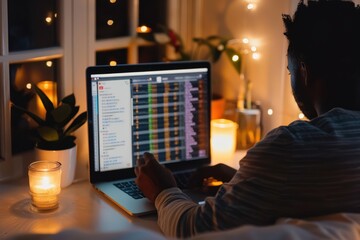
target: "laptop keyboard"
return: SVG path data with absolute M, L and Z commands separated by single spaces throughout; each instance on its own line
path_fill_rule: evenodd
M 116 183 L 114 184 L 115 186 L 135 199 L 140 199 L 145 197 L 141 191 L 136 184 L 134 180 L 128 180 L 130 181 Z M 188 185 L 190 177 L 195 170 L 188 170 L 190 171 L 186 171 L 173 174 L 177 184 L 177 186 L 181 189 L 185 189 Z
M 145 197 L 141 191 L 135 183 L 134 179 L 129 181 L 116 183 L 114 185 L 124 192 L 126 193 L 135 199 L 140 199 Z

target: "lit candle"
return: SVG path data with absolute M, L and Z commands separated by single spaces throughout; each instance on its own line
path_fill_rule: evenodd
M 48 211 L 57 208 L 59 203 L 58 196 L 61 190 L 60 186 L 61 178 L 61 164 L 58 162 L 42 161 L 38 161 L 29 165 L 28 171 L 31 200 L 32 209 L 39 211 Z
M 224 119 L 215 119 L 211 121 L 211 148 L 212 162 L 213 164 L 222 163 L 232 166 L 233 157 L 236 149 L 236 134 L 238 125 L 234 122 L 230 120 Z
M 151 28 L 144 25 L 137 27 L 137 32 L 140 33 L 149 33 L 153 30 Z
M 57 86 L 56 82 L 52 81 L 42 81 L 38 83 L 37 84 L 38 88 L 41 89 L 54 105 L 55 107 L 57 104 Z M 46 111 L 40 98 L 37 96 L 36 100 L 37 104 L 36 103 L 38 111 L 40 117 L 45 117 L 45 115 Z

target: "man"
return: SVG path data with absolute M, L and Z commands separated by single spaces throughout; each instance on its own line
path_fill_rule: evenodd
M 223 184 L 215 197 L 207 198 L 205 204 L 200 206 L 192 202 L 176 185 L 171 173 L 159 164 L 150 153 L 145 153 L 144 158 L 140 160 L 136 169 L 137 178 L 136 182 L 147 197 L 154 202 L 158 211 L 158 223 L 164 233 L 171 236 L 186 237 L 202 232 L 223 230 L 247 224 L 262 225 L 273 224 L 278 218 L 285 217 L 303 218 L 341 212 L 360 212 L 360 36 L 360 10 L 353 2 L 336 0 L 310 1 L 306 4 L 301 0 L 293 19 L 287 15 L 283 16 L 286 29 L 285 34 L 289 40 L 288 53 L 288 68 L 290 72 L 293 94 L 299 107 L 310 121 L 296 121 L 288 126 L 283 126 L 273 130 L 261 141 L 248 151 L 246 156 L 241 160 L 239 169 L 228 183 Z

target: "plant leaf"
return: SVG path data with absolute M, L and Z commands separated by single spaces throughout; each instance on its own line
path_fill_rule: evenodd
M 208 42 L 209 41 L 220 40 L 223 38 L 217 35 L 211 35 L 207 37 Z
M 71 94 L 67 96 L 62 99 L 61 102 L 64 103 L 69 104 L 71 106 L 75 106 L 76 101 L 75 96 L 74 94 Z
M 193 40 L 195 43 L 202 44 L 206 41 L 204 38 L 194 37 Z
M 75 147 L 75 141 L 76 137 L 71 135 L 72 136 L 65 136 L 60 139 L 56 141 L 46 141 L 41 139 L 38 141 L 36 146 L 41 149 L 48 150 L 62 150 L 72 148 L 74 145 Z
M 87 120 L 87 112 L 84 112 L 82 113 L 72 122 L 70 126 L 66 129 L 64 134 L 67 135 L 71 134 L 73 132 L 83 125 Z
M 16 105 L 12 104 L 12 108 L 13 107 L 18 110 L 24 113 L 25 114 L 26 114 L 30 117 L 39 125 L 44 125 L 45 123 L 45 122 L 42 118 L 31 112 L 23 108 Z
M 74 136 L 70 135 L 68 136 L 64 136 L 63 140 L 62 140 L 60 145 L 59 143 L 59 149 L 68 149 L 73 147 L 74 145 L 75 147 L 75 143 L 76 137 Z
M 54 121 L 56 124 L 60 124 L 60 125 L 64 123 L 64 121 L 70 117 L 72 112 L 72 108 L 69 104 L 65 103 L 64 103 L 52 111 L 51 112 L 51 117 Z
M 226 52 L 229 59 L 229 60 L 239 75 L 241 72 L 241 63 L 242 61 L 240 53 L 239 53 L 233 49 L 231 48 L 226 48 L 225 51 Z M 239 57 L 238 61 L 233 61 L 232 58 L 235 54 L 236 55 Z
M 38 133 L 40 137 L 46 141 L 55 141 L 59 140 L 59 136 L 57 130 L 48 126 L 40 126 L 37 130 Z
M 51 101 L 41 89 L 36 86 L 36 84 L 31 84 L 31 85 L 34 89 L 37 95 L 40 97 L 41 101 L 43 104 L 47 112 L 49 112 L 53 110 L 54 108 L 54 106 L 52 102 Z
M 184 52 L 185 51 L 180 51 L 181 60 L 185 61 L 190 60 L 191 60 L 191 59 L 190 55 Z
M 211 46 L 210 49 L 212 54 L 213 62 L 216 63 L 220 58 L 223 51 L 218 50 L 218 48 L 214 46 Z
M 65 120 L 64 118 L 64 121 L 60 123 L 59 127 L 61 127 L 61 128 L 67 125 L 71 120 L 72 119 L 73 119 L 78 112 L 79 110 L 79 106 L 74 106 L 71 110 L 71 112 Z

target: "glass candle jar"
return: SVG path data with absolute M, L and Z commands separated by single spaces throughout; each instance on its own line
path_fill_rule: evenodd
M 58 208 L 59 204 L 59 200 L 58 197 L 61 190 L 60 186 L 61 180 L 61 163 L 57 162 L 45 161 L 38 161 L 30 164 L 28 169 L 29 183 L 31 199 L 31 205 L 32 209 L 39 212 L 52 210 Z
M 258 109 L 242 109 L 244 110 L 239 110 L 237 113 L 237 122 L 239 126 L 239 127 L 237 131 L 237 148 L 240 149 L 247 149 L 251 147 L 260 140 L 261 136 L 261 125 L 260 123 L 261 119 L 260 110 Z

